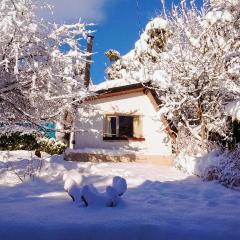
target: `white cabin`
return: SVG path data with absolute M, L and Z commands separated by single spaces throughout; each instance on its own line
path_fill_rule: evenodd
M 153 91 L 147 88 L 144 84 L 131 81 L 127 82 L 123 80 L 113 80 L 100 84 L 94 89 L 97 95 L 83 103 L 77 110 L 77 115 L 74 124 L 75 133 L 72 137 L 72 143 L 70 148 L 66 151 L 65 156 L 66 160 L 85 161 L 119 161 L 154 162 L 165 164 L 170 164 L 173 155 L 171 134 L 169 134 L 169 128 L 166 120 L 162 122 L 158 113 L 159 109 L 158 101 Z

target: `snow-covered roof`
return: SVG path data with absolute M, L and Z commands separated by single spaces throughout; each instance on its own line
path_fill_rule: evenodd
M 239 99 L 237 100 L 236 100 L 227 104 L 225 107 L 225 112 L 234 119 L 236 119 L 240 121 L 240 99 Z
M 133 85 L 138 84 L 149 82 L 149 80 L 142 80 L 142 81 L 131 79 L 116 79 L 112 80 L 107 80 L 97 85 L 92 85 L 90 88 L 90 90 L 95 92 L 105 90 L 107 90 L 120 87 L 129 86 Z

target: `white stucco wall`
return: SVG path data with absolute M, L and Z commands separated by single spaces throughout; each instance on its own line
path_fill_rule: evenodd
M 90 105 L 86 109 L 79 108 L 77 118 L 75 122 L 75 127 L 80 131 L 75 134 L 75 144 L 74 149 L 96 148 L 101 149 L 117 149 L 115 150 L 124 149 L 138 152 L 140 151 L 147 154 L 171 155 L 172 151 L 171 146 L 171 142 L 168 136 L 165 132 L 162 124 L 156 115 L 156 111 L 149 98 L 144 93 L 131 93 L 120 96 L 104 98 L 92 101 Z M 124 113 L 129 114 L 129 113 L 142 115 L 143 136 L 146 140 L 141 142 L 133 141 L 103 141 L 104 115 L 107 113 Z

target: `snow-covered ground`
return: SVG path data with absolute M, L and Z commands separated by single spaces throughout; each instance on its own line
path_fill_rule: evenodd
M 183 173 L 174 168 L 156 165 L 131 163 L 75 163 L 63 161 L 61 156 L 45 157 L 40 173 L 35 171 L 34 181 L 30 180 L 21 183 L 15 172 L 22 178 L 26 168 L 31 169 L 40 169 L 39 160 L 35 159 L 29 165 L 30 154 L 24 151 L 10 152 L 8 159 L 4 156 L 7 152 L 0 152 L 0 239 L 6 240 L 11 239 L 49 239 L 53 240 L 68 239 L 81 239 L 85 240 L 92 239 L 126 240 L 143 239 L 149 240 L 154 239 L 175 239 L 193 240 L 218 239 L 240 239 L 240 193 L 226 188 L 215 182 L 204 182 L 197 178 Z M 111 183 L 113 176 L 117 175 L 126 178 L 128 185 L 128 190 L 122 197 L 117 207 L 79 207 L 74 204 L 66 192 L 64 192 L 62 178 L 64 173 L 72 169 L 73 175 L 77 172 L 83 176 L 83 180 L 81 184 L 92 183 L 101 190 Z

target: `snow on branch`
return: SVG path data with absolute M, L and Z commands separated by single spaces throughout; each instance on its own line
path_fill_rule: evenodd
M 68 25 L 67 24 L 61 25 L 47 23 L 37 18 L 36 12 L 40 6 L 36 4 L 34 0 L 4 0 L 0 2 L 0 35 L 1 33 L 0 45 L 0 119 L 7 121 L 11 120 L 30 119 L 37 121 L 37 119 L 46 119 L 59 114 L 59 112 L 72 111 L 72 103 L 78 99 L 80 100 L 84 97 L 90 95 L 83 85 L 83 77 L 86 59 L 86 53 L 82 45 L 83 41 L 86 41 L 86 36 L 92 32 L 87 29 L 88 25 L 80 22 Z

